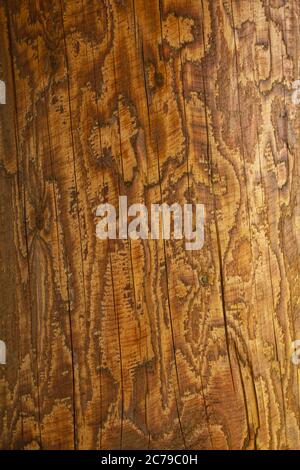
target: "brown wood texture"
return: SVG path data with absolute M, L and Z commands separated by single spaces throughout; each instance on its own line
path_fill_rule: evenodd
M 0 0 L 0 77 L 7 85 L 7 101 L 0 108 L 0 337 L 7 345 L 7 364 L 0 366 L 0 448 L 13 449 L 300 449 L 299 368 L 291 362 L 293 340 L 300 339 L 300 190 L 299 186 L 300 108 L 292 102 L 292 83 L 300 77 L 300 1 L 290 0 Z M 104 201 L 118 206 L 118 195 L 127 195 L 129 203 L 204 203 L 206 212 L 204 249 L 186 252 L 183 240 L 129 240 L 103 241 L 96 239 L 96 207 Z

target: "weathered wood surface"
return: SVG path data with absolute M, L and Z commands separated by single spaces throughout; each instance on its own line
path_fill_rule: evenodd
M 296 0 L 0 0 L 0 77 L 7 85 L 7 105 L 0 105 L 0 338 L 7 344 L 7 364 L 0 366 L 0 448 L 8 449 L 190 448 L 195 449 L 300 449 L 299 370 L 291 361 L 293 340 L 300 339 L 300 238 L 299 137 L 300 109 L 292 100 L 292 82 L 300 78 L 300 2 Z M 186 252 L 183 241 L 99 241 L 95 235 L 95 209 L 102 201 L 117 204 L 119 194 L 128 196 L 129 203 L 202 202 L 206 207 L 205 244 L 201 251 Z

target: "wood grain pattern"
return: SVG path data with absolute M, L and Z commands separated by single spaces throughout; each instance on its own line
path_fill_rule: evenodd
M 292 102 L 292 83 L 299 78 L 300 3 L 292 0 L 0 0 L 0 77 L 7 85 L 7 100 L 0 110 L 0 339 L 7 343 L 7 365 L 0 365 L 0 449 L 300 449 L 299 370 L 291 361 L 293 340 L 300 339 L 300 190 L 299 186 L 300 108 Z M 204 249 L 186 252 L 183 240 L 132 240 L 100 241 L 95 237 L 96 207 L 106 201 L 118 207 L 118 195 L 127 195 L 129 203 L 204 203 L 206 212 Z

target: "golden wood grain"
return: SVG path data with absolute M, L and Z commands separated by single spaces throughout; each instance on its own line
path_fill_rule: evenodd
M 299 370 L 291 361 L 292 342 L 300 337 L 300 240 L 299 135 L 300 109 L 292 101 L 292 83 L 299 78 L 300 1 L 296 0 L 5 0 L 0 2 L 0 79 L 6 82 L 8 103 L 0 108 L 0 337 L 7 345 L 7 366 L 0 366 L 0 447 L 4 449 L 183 449 L 300 449 Z M 133 240 L 99 241 L 95 235 L 97 205 L 106 201 L 117 206 L 119 195 L 127 195 L 129 203 L 205 203 L 205 245 L 201 251 L 186 252 L 183 240 Z

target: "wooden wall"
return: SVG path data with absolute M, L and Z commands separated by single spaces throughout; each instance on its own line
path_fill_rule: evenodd
M 293 82 L 300 78 L 300 2 L 296 0 L 0 0 L 0 79 L 6 83 L 6 105 L 0 105 L 0 338 L 7 346 L 7 365 L 0 365 L 0 447 L 4 449 L 142 449 L 153 448 L 184 449 L 300 449 L 299 368 L 292 360 L 293 342 L 300 338 L 300 190 L 299 185 L 300 107 L 294 99 Z M 104 201 L 118 206 L 118 195 L 127 195 L 129 203 L 204 203 L 206 212 L 204 249 L 197 251 L 185 251 L 184 240 L 144 240 L 100 241 L 95 236 L 97 206 Z

